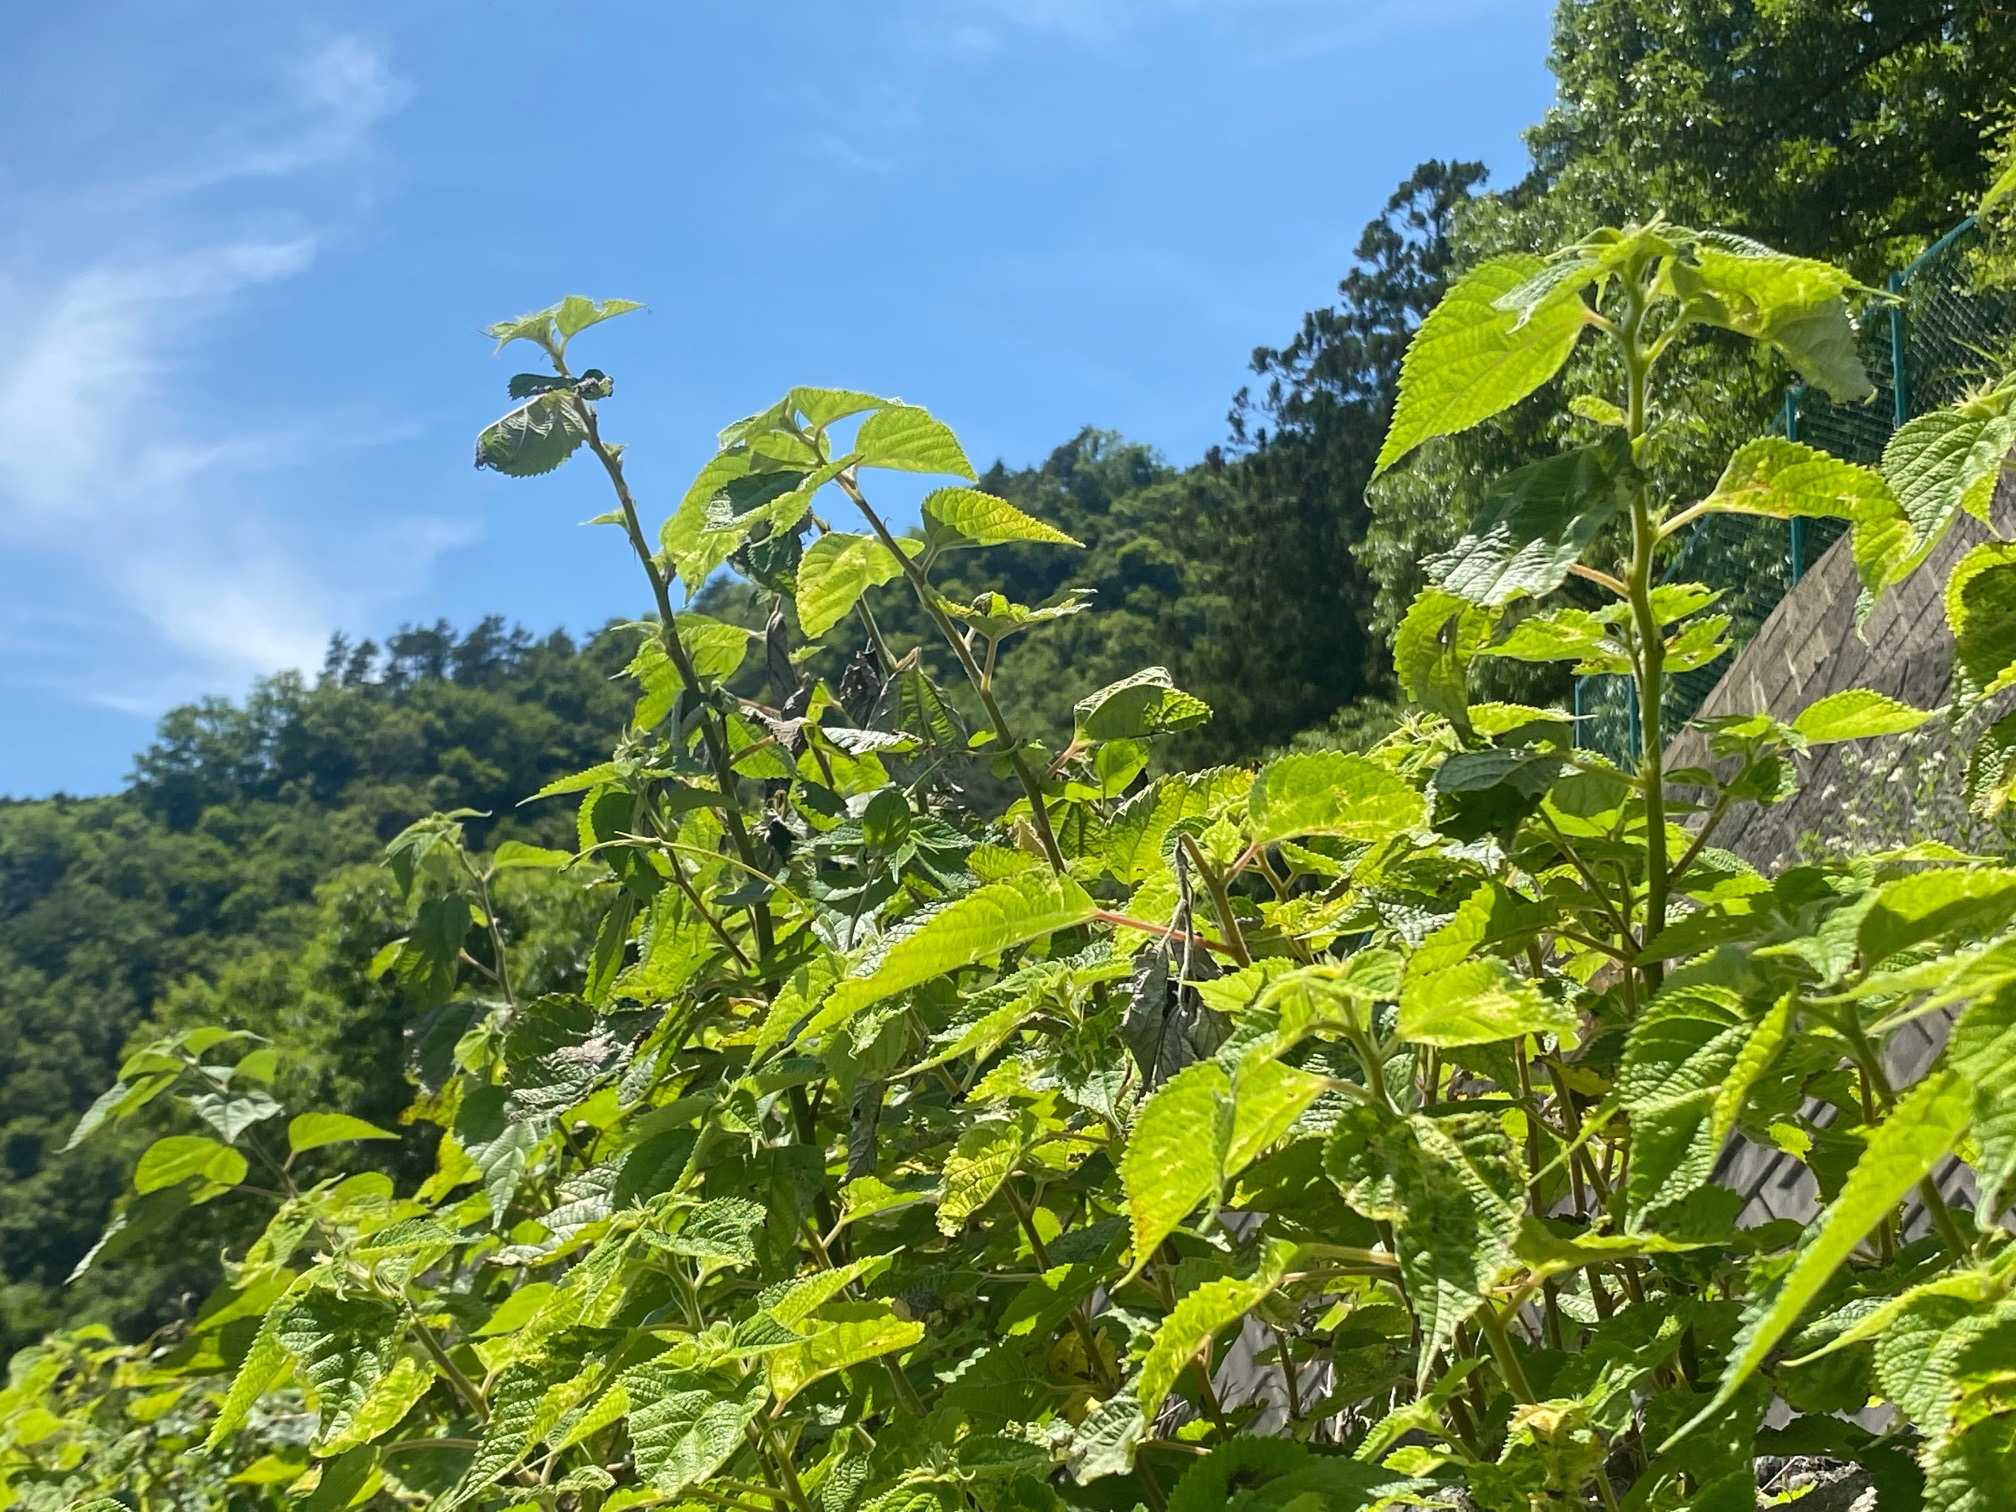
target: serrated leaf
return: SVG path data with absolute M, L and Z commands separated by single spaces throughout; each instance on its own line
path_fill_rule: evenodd
M 1051 525 L 1025 513 L 1007 500 L 969 488 L 944 488 L 927 495 L 920 507 L 928 538 L 943 549 L 1027 542 L 1083 547 L 1083 543 Z
M 1781 519 L 1804 517 L 1829 517 L 1855 521 L 1896 509 L 1896 501 L 1881 472 L 1836 458 L 1830 454 L 1781 437 L 1763 437 L 1747 443 L 1736 451 L 1713 491 L 1698 506 L 1704 511 L 1743 513 Z
M 579 416 L 572 392 L 558 391 L 538 395 L 493 422 L 479 434 L 476 444 L 476 467 L 490 469 L 511 477 L 528 477 L 554 472 L 587 438 L 587 428 Z
M 1565 363 L 1584 325 L 1586 308 L 1573 282 L 1552 289 L 1529 308 L 1501 308 L 1497 301 L 1516 292 L 1546 270 L 1542 259 L 1523 254 L 1512 254 L 1487 260 L 1456 281 L 1414 334 L 1405 355 L 1394 415 L 1377 460 L 1375 478 L 1425 440 L 1464 430 L 1512 406 L 1548 381 Z
M 1970 808 L 1987 819 L 1996 819 L 2016 798 L 2016 714 L 2009 714 L 1996 721 L 1980 734 L 1969 760 L 1965 780 L 1965 790 Z
M 1955 566 L 1944 589 L 1947 620 L 1955 640 L 1957 664 L 1971 698 L 1986 697 L 2016 684 L 2016 543 L 1990 541 L 1974 547 Z
M 1760 1017 L 1753 1017 L 1742 994 L 1726 986 L 1675 981 L 1661 990 L 1629 1031 L 1617 1080 L 1617 1094 L 1631 1121 L 1633 1155 L 1625 1193 L 1633 1227 L 1701 1187 L 1710 1177 L 1753 1086 L 1768 1069 L 1789 1038 L 1794 1000 L 1788 995 Z
M 289 1296 L 283 1296 L 265 1315 L 233 1377 L 201 1448 L 206 1453 L 212 1452 L 244 1423 L 258 1400 L 270 1390 L 274 1389 L 293 1367 L 293 1358 L 280 1341 L 281 1325 L 289 1310 Z M 295 1285 L 309 1285 L 307 1277 Z
M 937 1224 L 941 1234 L 957 1235 L 967 1219 L 986 1205 L 1012 1173 L 1027 1146 L 1032 1132 L 1027 1116 L 1010 1119 L 985 1119 L 970 1126 L 961 1134 L 944 1163 L 938 1201 Z
M 553 308 L 554 325 L 563 340 L 570 338 L 589 327 L 615 317 L 645 308 L 640 301 L 621 299 L 611 299 L 599 302 L 579 295 L 568 295 Z
M 236 1186 L 248 1174 L 248 1163 L 242 1154 L 208 1135 L 170 1135 L 157 1140 L 141 1155 L 134 1172 L 134 1190 L 141 1194 L 164 1190 L 191 1178 L 200 1179 L 204 1190 L 221 1190 Z
M 1131 1473 L 1137 1447 L 1148 1431 L 1136 1394 L 1122 1393 L 1092 1407 L 1074 1430 L 1065 1454 L 1065 1464 L 1074 1483 L 1082 1485 L 1106 1476 Z
M 977 476 L 952 430 L 922 408 L 894 403 L 871 414 L 856 434 L 855 449 L 863 466 L 928 473 L 948 474 L 974 481 Z
M 1212 711 L 1205 702 L 1177 688 L 1164 667 L 1149 667 L 1083 698 L 1074 707 L 1075 739 L 1089 741 L 1149 738 L 1198 726 L 1208 720 Z
M 530 1447 L 540 1405 L 552 1380 L 541 1362 L 521 1362 L 507 1367 L 488 1394 L 489 1418 L 483 1427 L 470 1463 L 452 1492 L 437 1503 L 432 1512 L 451 1512 L 499 1481 L 522 1461 Z
M 1416 597 L 1394 633 L 1394 667 L 1405 696 L 1428 711 L 1439 714 L 1462 726 L 1467 718 L 1469 668 L 1476 656 L 1482 653 L 1496 620 L 1496 613 L 1473 605 L 1441 587 L 1427 587 Z
M 400 1313 L 385 1303 L 366 1298 L 347 1298 L 325 1290 L 311 1290 L 287 1307 L 278 1327 L 277 1342 L 295 1359 L 311 1390 L 320 1415 L 315 1448 L 321 1453 L 326 1442 L 342 1438 L 351 1430 L 361 1409 L 397 1359 L 404 1330 Z
M 234 1143 L 245 1130 L 281 1112 L 283 1105 L 262 1092 L 227 1092 L 200 1094 L 189 1099 L 191 1108 L 228 1143 Z
M 884 584 L 902 575 L 902 566 L 878 538 L 833 531 L 822 536 L 808 546 L 798 568 L 795 601 L 802 631 L 809 638 L 819 638 L 847 615 L 866 589 Z M 923 550 L 923 543 L 911 537 L 898 538 L 898 546 L 913 558 Z
M 317 1112 L 298 1115 L 288 1123 L 288 1139 L 290 1151 L 297 1154 L 340 1142 L 378 1140 L 396 1140 L 400 1136 L 361 1119 L 339 1113 Z
M 1559 587 L 1603 529 L 1623 511 L 1630 469 L 1630 445 L 1621 435 L 1520 468 L 1498 480 L 1488 490 L 1469 529 L 1448 552 L 1425 559 L 1422 567 L 1447 591 L 1471 603 L 1496 607 L 1523 597 L 1540 597 Z
M 744 1432 L 768 1399 L 761 1385 L 730 1394 L 705 1375 L 646 1364 L 625 1372 L 620 1382 L 629 1402 L 628 1424 L 637 1470 L 654 1489 L 674 1496 L 718 1473 L 744 1444 Z
M 1925 1079 L 1903 1097 L 1872 1132 L 1864 1149 L 1836 1199 L 1810 1228 L 1793 1267 L 1750 1306 L 1714 1398 L 1659 1448 L 1662 1454 L 1721 1410 L 1797 1323 L 1800 1315 L 1859 1244 L 1958 1144 L 1971 1119 L 1972 1099 L 1964 1078 L 1944 1069 Z
M 742 1198 L 718 1198 L 702 1204 L 687 1215 L 680 1227 L 670 1235 L 652 1235 L 654 1244 L 670 1252 L 702 1261 L 704 1269 L 755 1264 L 756 1256 L 754 1236 L 767 1219 L 767 1210 L 759 1203 Z
M 1514 972 L 1506 962 L 1488 954 L 1423 973 L 1410 972 L 1400 991 L 1397 1032 L 1403 1040 L 1419 1044 L 1446 1047 L 1486 1044 L 1529 1034 L 1552 1034 L 1571 1046 L 1578 1037 L 1579 1015 L 1571 1005 L 1546 997 L 1533 981 Z
M 1901 733 L 1916 729 L 1933 716 L 1931 711 L 1921 710 L 1873 690 L 1857 688 L 1826 695 L 1806 707 L 1792 722 L 1792 728 L 1811 745 L 1815 745 Z
M 454 1132 L 456 1140 L 482 1176 L 494 1219 L 500 1224 L 517 1190 L 530 1154 L 546 1133 L 534 1120 L 508 1117 L 508 1095 L 504 1087 L 487 1085 L 469 1089 L 457 1111 Z
M 1271 1060 L 1254 1059 L 1241 1064 L 1234 1076 L 1215 1061 L 1195 1061 L 1164 1083 L 1140 1108 L 1119 1165 L 1133 1244 L 1132 1274 L 1140 1272 L 1160 1245 L 1199 1205 L 1218 1196 L 1250 1162 L 1283 1135 L 1322 1089 L 1322 1079 Z
M 675 630 L 697 676 L 708 686 L 719 686 L 740 668 L 756 638 L 748 629 L 690 611 L 675 616 Z M 671 712 L 686 682 L 656 626 L 649 626 L 624 670 L 639 686 L 640 690 L 631 723 L 639 729 L 653 729 Z
M 1248 834 L 1254 844 L 1268 844 L 1298 836 L 1332 836 L 1349 841 L 1375 844 L 1426 825 L 1429 800 L 1409 782 L 1366 756 L 1334 751 L 1291 754 L 1266 764 L 1253 781 L 1248 800 Z
M 1842 403 L 1865 399 L 1872 391 L 1843 295 L 1855 285 L 1851 276 L 1823 262 L 1789 256 L 1738 238 L 1709 235 L 1694 243 L 1691 260 L 1669 259 L 1666 272 L 1696 318 L 1775 346 L 1807 381 Z
M 575 855 L 567 850 L 535 846 L 519 841 L 503 841 L 492 852 L 491 864 L 493 870 L 533 869 L 542 870 L 562 870 L 574 861 Z
M 1323 1454 L 1291 1439 L 1240 1436 L 1217 1443 L 1205 1457 L 1192 1461 L 1168 1499 L 1166 1512 L 1361 1512 L 1430 1501 L 1408 1493 L 1428 1490 L 1426 1484 L 1379 1465 L 1334 1453 Z
M 1891 580 L 1900 579 L 1928 556 L 1962 512 L 1987 520 L 1989 502 L 2012 447 L 2016 447 L 2016 414 L 2007 413 L 1992 399 L 1938 410 L 1911 419 L 1891 436 L 1883 451 L 1882 468 L 1910 529 L 1910 550 L 1891 571 Z
M 892 401 L 858 391 L 800 386 L 791 389 L 786 397 L 785 406 L 799 415 L 807 429 L 820 432 L 837 420 L 856 414 L 889 407 Z
M 910 1348 L 923 1338 L 924 1328 L 921 1322 L 902 1319 L 891 1313 L 884 1316 L 843 1321 L 820 1329 L 795 1345 L 767 1355 L 764 1360 L 771 1395 L 781 1405 L 820 1378 L 879 1356 Z
M 409 1352 L 399 1355 L 357 1406 L 343 1432 L 322 1432 L 315 1452 L 322 1456 L 333 1456 L 373 1441 L 396 1428 L 437 1379 L 432 1365 L 424 1364 Z
M 1509 1135 L 1491 1113 L 1478 1112 L 1400 1118 L 1381 1108 L 1360 1104 L 1348 1109 L 1335 1126 L 1324 1151 L 1324 1169 L 1358 1213 L 1394 1224 L 1407 1293 L 1422 1331 L 1416 1385 L 1425 1387 L 1438 1353 L 1452 1342 L 1457 1325 L 1486 1303 L 1486 1292 L 1511 1258 L 1524 1207 L 1524 1174 Z
M 823 1029 L 842 1022 L 866 1006 L 931 979 L 996 956 L 1012 948 L 1088 921 L 1097 909 L 1092 899 L 1075 881 L 1046 874 L 1029 874 L 990 884 L 916 916 L 891 930 L 832 990 L 814 1023 Z
M 1272 1247 L 1255 1275 L 1223 1277 L 1202 1283 L 1185 1294 L 1158 1326 L 1136 1381 L 1136 1393 L 1142 1418 L 1152 1420 L 1187 1365 L 1218 1334 L 1238 1321 L 1278 1286 L 1291 1246 Z
M 2016 914 L 2016 868 L 1981 868 L 1968 870 L 1949 869 L 1916 873 L 1884 883 L 1860 923 L 1858 945 L 1865 965 L 1873 966 L 1899 952 L 1949 932 L 1976 939 L 2001 931 Z
M 1975 1139 L 1980 1155 L 1972 1160 L 1979 1185 L 1976 1206 L 1981 1213 L 2001 1213 L 2007 1208 L 2016 1178 L 2016 988 L 2006 985 L 1968 1006 L 1951 1032 L 1944 1062 L 1974 1089 Z

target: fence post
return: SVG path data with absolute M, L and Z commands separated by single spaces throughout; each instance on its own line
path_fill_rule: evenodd
M 1790 583 L 1796 586 L 1803 574 L 1805 528 L 1803 516 L 1794 515 L 1789 523 L 1790 569 Z M 1798 438 L 1799 385 L 1792 385 L 1787 388 L 1784 399 L 1782 422 L 1786 439 L 1797 442 Z

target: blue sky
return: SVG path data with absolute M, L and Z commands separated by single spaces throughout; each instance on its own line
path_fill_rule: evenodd
M 491 358 L 480 327 L 571 292 L 645 299 L 652 309 L 583 337 L 578 356 L 617 378 L 604 430 L 631 443 L 632 478 L 654 523 L 709 453 L 714 430 L 799 382 L 866 388 L 928 405 L 959 430 L 976 460 L 1035 461 L 1086 422 L 1119 429 L 1186 463 L 1216 441 L 1253 346 L 1278 341 L 1333 290 L 1363 224 L 1419 159 L 1478 156 L 1506 183 L 1526 166 L 1518 132 L 1546 108 L 1548 4 L 1526 0 L 887 0 L 877 6 L 716 3 L 260 5 L 137 1 L 21 12 L 0 118 L 0 328 L 12 343 L 0 386 L 0 794 L 112 789 L 166 707 L 289 666 L 318 666 L 330 630 L 379 635 L 403 620 L 504 613 L 540 631 L 639 612 L 641 585 L 614 535 L 575 524 L 606 507 L 591 469 L 514 483 L 472 470 L 473 433 L 502 407 L 509 362 Z

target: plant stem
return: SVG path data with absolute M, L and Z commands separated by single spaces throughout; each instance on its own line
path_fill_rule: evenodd
M 1517 1402 L 1530 1405 L 1537 1399 L 1507 1331 L 1494 1306 L 1488 1300 L 1476 1315 L 1507 1384 Z
M 1627 587 L 1640 645 L 1639 688 L 1642 739 L 1639 768 L 1647 825 L 1647 896 L 1643 939 L 1650 942 L 1664 928 L 1669 884 L 1663 768 L 1662 714 L 1665 648 L 1662 630 L 1650 599 L 1658 529 L 1645 481 L 1635 468 L 1630 494 L 1633 552 Z M 1627 382 L 1627 429 L 1634 460 L 1648 428 L 1647 403 L 1650 361 L 1641 342 L 1646 306 L 1639 268 L 1633 266 L 1622 280 L 1625 308 L 1619 335 L 1624 354 Z M 1658 962 L 1647 962 L 1642 968 L 1649 985 L 1657 987 L 1661 973 Z
M 923 571 L 901 546 L 848 473 L 842 473 L 835 481 L 851 499 L 904 572 L 919 601 L 957 657 L 969 681 L 982 702 L 995 734 L 1006 748 L 1009 759 L 1030 804 L 1034 828 L 1052 871 L 1062 874 L 1067 867 L 1051 825 L 1041 785 L 1007 723 L 985 673 L 972 654 L 970 646 L 939 605 Z
M 699 696 L 704 691 L 702 681 L 677 629 L 666 576 L 659 567 L 647 541 L 618 455 L 602 441 L 594 408 L 587 400 L 575 399 L 575 407 L 585 429 L 588 443 L 607 473 L 618 500 L 628 538 L 650 584 L 658 608 L 660 641 L 685 686 Z M 756 863 L 755 850 L 734 797 L 736 781 L 720 714 L 704 704 L 698 713 L 701 731 L 723 801 L 723 824 L 744 864 L 753 869 Z M 768 905 L 760 900 L 749 906 L 760 956 L 771 956 L 774 942 Z
M 430 1328 L 416 1317 L 414 1321 L 415 1334 L 423 1348 L 479 1422 L 487 1424 L 490 1416 L 488 1407 L 480 1390 L 454 1363 Z
M 1178 839 L 1187 851 L 1192 864 L 1202 877 L 1212 900 L 1213 907 L 1234 960 L 1242 967 L 1252 966 L 1252 958 L 1233 910 L 1229 893 L 1222 879 L 1205 859 L 1193 836 L 1183 833 Z

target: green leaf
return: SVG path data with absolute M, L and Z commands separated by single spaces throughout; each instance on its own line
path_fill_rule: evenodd
M 1468 532 L 1448 551 L 1425 560 L 1422 567 L 1446 590 L 1470 603 L 1496 607 L 1525 596 L 1538 597 L 1557 589 L 1603 529 L 1623 511 L 1631 469 L 1629 444 L 1621 435 L 1520 468 L 1491 485 Z
M 480 433 L 476 444 L 476 467 L 492 469 L 509 477 L 526 477 L 551 473 L 587 439 L 587 430 L 578 413 L 572 392 L 558 391 L 538 395 L 493 422 Z
M 352 1116 L 338 1113 L 303 1113 L 289 1121 L 288 1136 L 290 1150 L 297 1154 L 339 1142 L 370 1140 L 397 1140 L 399 1135 Z
M 1081 699 L 1074 707 L 1076 739 L 1094 741 L 1147 738 L 1194 727 L 1208 721 L 1211 712 L 1207 703 L 1175 687 L 1165 667 L 1149 667 Z
M 985 637 L 997 641 L 1037 625 L 1072 616 L 1091 607 L 1092 591 L 1088 589 L 1067 589 L 1042 606 L 1030 606 L 1014 603 L 1001 594 L 990 590 L 977 595 L 968 605 L 934 593 L 936 605 L 951 617 L 973 626 Z
M 2016 868 L 1984 868 L 1969 870 L 1948 869 L 1908 875 L 1883 884 L 1860 925 L 1858 944 L 1865 965 L 1872 967 L 1896 953 L 1944 934 L 1957 932 L 1964 938 L 1979 938 L 2001 931 L 2016 914 Z
M 625 1372 L 620 1381 L 629 1402 L 628 1424 L 637 1472 L 656 1490 L 673 1496 L 716 1475 L 744 1444 L 744 1433 L 769 1396 L 760 1384 L 736 1394 L 725 1393 L 704 1374 L 645 1364 Z
M 928 539 L 941 549 L 1025 542 L 1079 546 L 1083 544 L 1057 528 L 1030 516 L 1006 500 L 970 488 L 943 488 L 926 495 L 921 508 Z
M 1843 294 L 1856 286 L 1851 276 L 1823 262 L 1784 255 L 1745 239 L 1709 233 L 1691 247 L 1691 260 L 1668 259 L 1664 270 L 1694 318 L 1775 346 L 1808 382 L 1842 403 L 1863 400 L 1874 390 L 1860 359 L 1856 335 Z
M 1186 1293 L 1157 1328 L 1135 1384 L 1141 1417 L 1152 1421 L 1185 1368 L 1215 1336 L 1238 1321 L 1277 1287 L 1293 1246 L 1281 1245 L 1271 1248 L 1258 1271 L 1250 1277 L 1229 1276 L 1206 1282 Z
M 977 476 L 953 432 L 922 408 L 894 403 L 871 414 L 858 431 L 854 447 L 863 466 L 927 473 L 941 473 L 976 481 Z
M 347 1436 L 372 1392 L 391 1369 L 399 1354 L 404 1328 L 400 1313 L 385 1303 L 366 1298 L 346 1298 L 325 1290 L 311 1290 L 287 1307 L 276 1334 L 280 1344 L 297 1362 L 311 1389 L 320 1415 L 316 1446 Z
M 944 1163 L 938 1201 L 937 1224 L 941 1234 L 953 1235 L 996 1194 L 1014 1170 L 1027 1147 L 1032 1131 L 1028 1115 L 1014 1119 L 984 1119 L 964 1129 Z
M 857 391 L 800 386 L 790 390 L 784 402 L 786 407 L 800 415 L 806 428 L 815 431 L 822 431 L 837 420 L 856 414 L 889 407 L 892 401 Z
M 1760 1017 L 1753 1016 L 1743 995 L 1729 986 L 1675 979 L 1664 986 L 1629 1030 L 1616 1090 L 1632 1124 L 1632 1158 L 1625 1191 L 1633 1228 L 1707 1183 L 1752 1090 L 1790 1038 L 1794 1000 L 1788 995 Z
M 1404 1041 L 1425 1045 L 1453 1047 L 1491 1043 L 1528 1034 L 1553 1034 L 1569 1046 L 1578 1038 L 1579 1016 L 1574 1007 L 1547 997 L 1532 980 L 1516 973 L 1502 959 L 1487 954 L 1422 974 L 1410 972 L 1401 990 L 1397 1031 Z
M 1382 1108 L 1359 1103 L 1346 1110 L 1334 1128 L 1324 1151 L 1324 1168 L 1356 1212 L 1394 1225 L 1408 1296 L 1422 1330 L 1416 1384 L 1425 1387 L 1438 1353 L 1452 1343 L 1456 1327 L 1484 1304 L 1486 1292 L 1511 1259 L 1525 1201 L 1524 1174 L 1510 1138 L 1494 1114 L 1483 1112 L 1398 1117 Z
M 1074 1484 L 1083 1485 L 1106 1476 L 1129 1474 L 1133 1469 L 1136 1449 L 1148 1430 L 1136 1395 L 1124 1392 L 1094 1406 L 1077 1425 L 1066 1452 L 1065 1462 Z
M 645 308 L 641 302 L 623 299 L 612 299 L 598 302 L 578 295 L 568 295 L 553 309 L 554 325 L 563 340 L 572 338 L 584 329 L 612 318 Z
M 535 846 L 517 840 L 507 840 L 497 846 L 492 855 L 492 869 L 498 871 L 516 869 L 559 870 L 573 863 L 574 853 L 565 850 Z
M 1553 377 L 1567 360 L 1585 323 L 1586 310 L 1577 287 L 1565 282 L 1527 309 L 1502 309 L 1497 302 L 1543 272 L 1546 264 L 1531 255 L 1512 254 L 1487 260 L 1456 281 L 1414 334 L 1405 355 L 1394 415 L 1377 460 L 1375 478 L 1425 440 L 1464 430 L 1512 406 Z
M 1204 1458 L 1192 1461 L 1168 1499 L 1166 1512 L 1358 1512 L 1412 1504 L 1433 1505 L 1423 1497 L 1409 1496 L 1410 1491 L 1427 1491 L 1425 1484 L 1375 1465 L 1334 1453 L 1323 1454 L 1290 1439 L 1242 1437 L 1219 1441 Z
M 1235 1176 L 1284 1134 L 1322 1089 L 1322 1079 L 1270 1060 L 1252 1058 L 1230 1073 L 1215 1061 L 1196 1061 L 1169 1079 L 1141 1106 L 1119 1165 L 1133 1244 L 1132 1274 L 1138 1274 L 1161 1244 L 1199 1204 L 1220 1195 Z
M 281 1324 L 290 1311 L 285 1295 L 265 1315 L 235 1373 L 203 1444 L 203 1452 L 211 1453 L 244 1423 L 259 1399 L 277 1386 L 292 1367 L 292 1356 L 280 1340 Z
M 1899 579 L 1926 558 L 1962 511 L 1987 521 L 1990 499 L 2016 441 L 2016 414 L 2003 412 L 2006 401 L 1991 397 L 1917 416 L 1898 429 L 1885 446 L 1881 466 L 1910 528 L 1912 549 L 1892 574 Z
M 2016 543 L 1993 541 L 1976 546 L 1957 563 L 1948 579 L 1945 592 L 1946 617 L 1956 643 L 1956 659 L 1969 695 L 1981 699 L 2016 684 Z
M 2006 985 L 1968 1006 L 1953 1029 L 1943 1061 L 1974 1090 L 1974 1135 L 1980 1156 L 1972 1162 L 1979 1185 L 1975 1208 L 1981 1213 L 2005 1212 L 2016 1180 L 2016 988 Z
M 807 547 L 798 569 L 795 600 L 802 631 L 808 639 L 817 639 L 845 617 L 866 589 L 881 585 L 902 575 L 902 567 L 892 552 L 877 538 L 834 531 L 821 536 Z M 923 549 L 923 542 L 906 536 L 897 540 L 904 553 L 915 558 Z
M 668 1235 L 651 1235 L 652 1242 L 666 1251 L 703 1262 L 702 1271 L 756 1264 L 755 1235 L 767 1219 L 767 1210 L 759 1203 L 743 1198 L 720 1198 L 705 1202 L 688 1214 L 678 1230 Z
M 489 1421 L 485 1423 L 471 1461 L 451 1493 L 436 1503 L 431 1512 L 452 1512 L 509 1474 L 524 1458 L 531 1444 L 542 1400 L 552 1382 L 549 1373 L 539 1361 L 516 1363 L 505 1369 L 488 1395 Z
M 1395 632 L 1394 647 L 1395 670 L 1405 696 L 1430 712 L 1441 714 L 1462 728 L 1467 722 L 1469 664 L 1481 653 L 1495 623 L 1496 613 L 1475 606 L 1442 588 L 1429 587 L 1417 596 Z
M 1428 799 L 1409 782 L 1366 756 L 1332 751 L 1291 754 L 1266 764 L 1254 780 L 1248 797 L 1249 835 L 1254 844 L 1269 844 L 1297 836 L 1333 836 L 1349 841 L 1374 844 L 1423 827 L 1428 822 Z
M 824 1029 L 845 1021 L 862 1008 L 921 983 L 996 956 L 1012 948 L 1088 921 L 1097 908 L 1083 888 L 1068 878 L 1033 872 L 991 884 L 906 919 L 882 938 L 833 989 L 814 1024 Z
M 191 1178 L 199 1178 L 205 1191 L 226 1190 L 245 1180 L 249 1166 L 243 1154 L 207 1135 L 170 1135 L 153 1142 L 137 1163 L 134 1178 L 134 1190 L 141 1195 L 171 1187 Z
M 1810 744 L 1815 745 L 1901 733 L 1916 729 L 1933 716 L 1931 711 L 1920 710 L 1872 690 L 1857 688 L 1826 695 L 1806 707 L 1792 722 L 1792 728 Z
M 2016 797 L 2016 712 L 1996 721 L 1980 734 L 1969 760 L 1965 781 L 1965 790 L 1970 807 L 1985 818 L 1996 819 Z
M 2016 161 L 2012 161 L 2004 169 L 1980 202 L 1975 211 L 1977 216 L 1984 216 L 2003 202 L 2016 196 Z
M 818 1379 L 870 1359 L 912 1347 L 924 1337 L 923 1323 L 888 1315 L 843 1321 L 820 1329 L 797 1344 L 765 1356 L 770 1395 L 781 1405 Z
M 1966 1080 L 1948 1069 L 1927 1078 L 1902 1098 L 1869 1136 L 1867 1144 L 1836 1199 L 1811 1227 L 1792 1268 L 1750 1307 L 1713 1400 L 1660 1446 L 1661 1454 L 1720 1411 L 1765 1360 L 1836 1271 L 1880 1221 L 1957 1146 L 1971 1119 L 1972 1100 Z
M 508 1094 L 503 1086 L 485 1085 L 468 1089 L 456 1114 L 454 1135 L 481 1175 L 495 1220 L 501 1223 L 522 1179 L 529 1156 L 546 1132 L 537 1120 L 507 1117 Z
M 1732 512 L 1782 519 L 1801 517 L 1830 517 L 1854 521 L 1881 516 L 1898 508 L 1883 474 L 1782 437 L 1763 437 L 1745 444 L 1735 453 L 1713 491 L 1697 506 L 1704 512 Z
M 189 1099 L 191 1108 L 228 1143 L 234 1144 L 239 1136 L 252 1126 L 281 1112 L 283 1106 L 269 1095 L 255 1091 L 233 1093 L 229 1091 L 197 1095 Z

